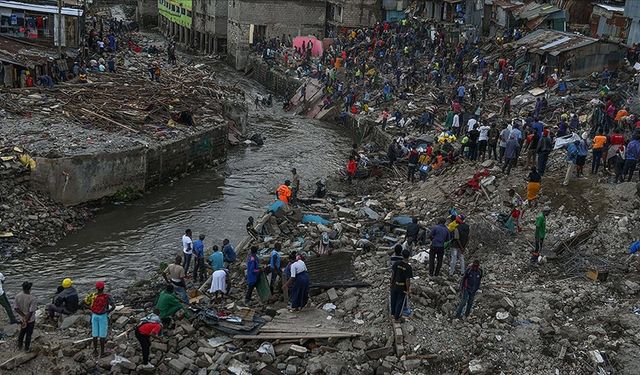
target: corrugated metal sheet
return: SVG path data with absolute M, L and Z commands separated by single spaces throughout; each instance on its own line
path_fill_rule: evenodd
M 533 2 L 535 3 L 530 3 L 518 9 L 513 11 L 514 15 L 516 19 L 521 19 L 532 20 L 536 18 L 541 17 L 562 11 L 557 7 L 552 5 L 546 4 L 541 4 Z
M 368 284 L 358 281 L 355 274 L 353 266 L 353 252 L 342 251 L 340 252 L 335 252 L 330 255 L 326 256 L 309 257 L 305 261 L 308 270 L 311 283 L 311 287 L 322 288 L 338 287 L 361 286 L 367 286 Z
M 557 56 L 561 53 L 570 50 L 580 48 L 593 43 L 598 42 L 598 39 L 587 37 L 583 35 L 553 30 L 536 30 L 516 42 L 518 46 L 525 46 L 530 52 L 537 53 L 547 53 L 553 56 Z

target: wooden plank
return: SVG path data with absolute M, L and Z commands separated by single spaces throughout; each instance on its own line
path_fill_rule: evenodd
M 344 331 L 334 330 L 313 329 L 309 329 L 299 328 L 298 329 L 292 328 L 288 329 L 280 328 L 276 328 L 262 327 L 259 332 L 262 333 L 310 333 L 333 334 L 340 334 L 345 333 Z
M 130 127 L 129 127 L 109 118 L 101 115 L 95 112 L 92 112 L 84 108 L 80 108 L 80 110 L 85 112 L 89 114 L 90 115 L 96 116 L 110 122 L 123 128 L 129 130 L 133 132 L 138 133 L 139 131 Z
M 301 334 L 273 333 L 253 335 L 237 335 L 233 336 L 234 339 L 247 340 L 267 340 L 290 339 L 304 339 L 343 338 L 356 337 L 361 335 L 359 333 L 349 332 L 343 332 L 339 333 L 330 333 L 328 334 L 324 333 L 312 334 L 314 333 L 306 334 Z

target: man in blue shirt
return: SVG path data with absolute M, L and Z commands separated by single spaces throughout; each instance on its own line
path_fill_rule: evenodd
M 252 245 L 250 253 L 247 262 L 246 278 L 247 282 L 247 292 L 245 298 L 245 304 L 248 305 L 251 299 L 253 290 L 254 290 L 259 279 L 259 275 L 260 271 L 259 262 L 257 254 L 258 248 L 256 245 Z
M 225 268 L 229 269 L 231 264 L 235 262 L 236 260 L 236 254 L 235 250 L 228 239 L 224 239 L 223 242 L 222 254 L 224 255 Z
M 640 159 L 640 132 L 634 136 L 634 140 L 628 143 L 625 153 L 625 159 L 623 167 L 622 178 L 624 179 L 627 175 L 627 181 L 631 182 L 633 174 L 635 171 L 637 164 Z
M 465 93 L 465 89 L 464 85 L 460 85 L 457 89 L 457 95 L 459 103 L 461 103 L 462 104 L 464 99 Z
M 276 284 L 276 280 L 278 276 L 282 281 L 281 257 L 280 252 L 281 254 L 281 243 L 277 242 L 271 252 L 270 258 L 271 280 L 270 284 L 270 288 L 272 295 L 274 292 L 274 287 Z
M 445 218 L 439 218 L 437 225 L 432 228 L 428 236 L 431 241 L 431 245 L 429 255 L 429 272 L 430 276 L 439 276 L 440 270 L 442 266 L 445 245 L 450 239 L 450 233 L 447 227 L 445 226 L 446 220 Z M 433 269 L 435 264 L 435 270 Z
M 208 257 L 210 265 L 214 272 L 219 270 L 223 270 L 224 268 L 224 257 L 222 253 L 217 245 L 213 245 L 213 253 Z
M 194 267 L 193 274 L 193 280 L 195 281 L 204 282 L 206 274 L 204 260 L 204 243 L 205 235 L 199 235 L 199 239 L 193 242 Z
M 541 139 L 543 135 L 544 126 L 543 126 L 542 122 L 540 122 L 539 118 L 536 117 L 532 127 L 535 131 L 537 135 L 538 139 Z

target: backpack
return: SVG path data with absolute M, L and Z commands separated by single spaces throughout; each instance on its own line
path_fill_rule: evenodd
M 91 306 L 91 311 L 96 314 L 104 314 L 107 310 L 109 302 L 109 295 L 105 294 L 97 294 L 95 297 Z
M 90 307 L 92 306 L 97 294 L 96 292 L 91 292 L 86 295 L 83 300 L 84 305 Z

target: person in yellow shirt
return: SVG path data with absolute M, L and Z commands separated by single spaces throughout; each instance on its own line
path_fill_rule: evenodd
M 591 169 L 591 174 L 596 174 L 598 171 L 607 140 L 606 135 L 605 137 L 601 129 L 594 138 L 592 142 L 592 155 L 593 157 Z

